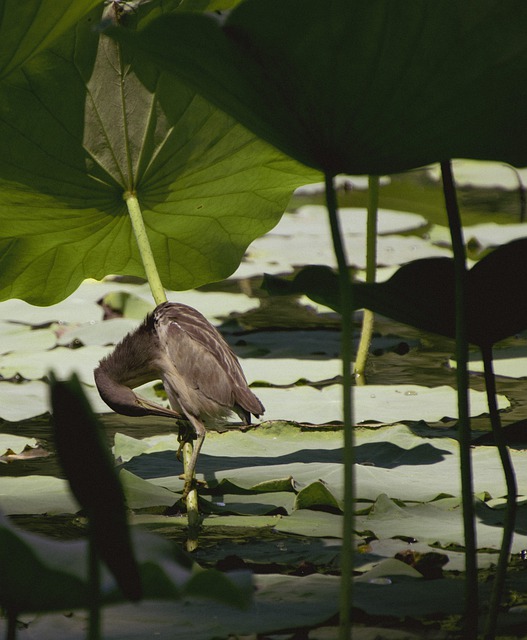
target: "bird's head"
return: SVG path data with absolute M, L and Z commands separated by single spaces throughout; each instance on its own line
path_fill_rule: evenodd
M 100 395 L 104 402 L 114 411 L 120 414 L 130 416 L 136 416 L 155 415 L 172 418 L 181 418 L 180 414 L 172 410 L 138 396 L 128 387 L 113 380 L 108 374 L 103 367 L 99 366 L 94 372 L 95 381 Z

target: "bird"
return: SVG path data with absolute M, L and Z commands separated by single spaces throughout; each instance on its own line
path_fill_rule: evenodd
M 231 413 L 236 413 L 244 424 L 250 424 L 252 414 L 258 419 L 264 412 L 264 406 L 249 387 L 241 366 L 236 356 L 217 329 L 197 309 L 181 303 L 165 302 L 156 307 L 137 329 L 127 334 L 111 353 L 102 359 L 94 371 L 94 377 L 101 398 L 115 412 L 129 416 L 153 415 L 188 421 L 186 429 L 181 426 L 179 434 L 181 446 L 191 438 L 196 440 L 186 472 L 182 498 L 186 498 L 192 487 L 196 463 L 208 428 L 213 428 Z M 133 391 L 135 387 L 154 380 L 162 380 L 171 409 L 141 397 Z M 191 428 L 188 434 L 188 422 Z

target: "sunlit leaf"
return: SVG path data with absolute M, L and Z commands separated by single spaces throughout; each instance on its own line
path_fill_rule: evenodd
M 91 14 L 44 52 L 33 58 L 21 71 L 13 73 L 0 92 L 0 139 L 8 152 L 0 157 L 0 298 L 16 297 L 40 304 L 51 304 L 70 294 L 85 277 L 101 278 L 110 273 L 145 276 L 123 197 L 129 191 L 137 194 L 160 275 L 166 288 L 183 289 L 226 277 L 236 269 L 249 242 L 276 225 L 294 188 L 315 178 L 315 173 L 291 161 L 172 78 L 94 29 L 100 18 L 100 11 Z M 126 17 L 138 21 L 160 13 L 160 4 L 148 3 Z
M 48 46 L 63 33 L 74 26 L 88 11 L 100 3 L 100 0 L 25 0 L 21 3 L 17 0 L 2 0 L 0 16 L 0 40 L 2 44 L 0 51 L 0 78 L 4 78 Z

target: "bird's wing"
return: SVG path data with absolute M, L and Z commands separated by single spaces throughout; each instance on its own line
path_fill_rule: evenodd
M 256 415 L 263 413 L 263 406 L 249 389 L 241 367 L 236 357 L 219 332 L 195 309 L 181 304 L 167 303 L 157 308 L 154 314 L 154 320 L 159 340 L 166 351 L 169 359 L 175 366 L 181 379 L 187 384 L 201 391 L 205 396 L 226 407 L 232 409 L 237 404 L 247 411 Z

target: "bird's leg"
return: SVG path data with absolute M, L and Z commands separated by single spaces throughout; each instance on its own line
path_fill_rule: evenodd
M 192 442 L 196 438 L 196 434 L 194 430 L 188 420 L 178 422 L 179 427 L 177 439 L 179 443 L 179 447 L 176 454 L 176 458 L 180 461 L 182 460 L 181 455 L 183 447 L 187 442 Z
M 190 415 L 189 420 L 195 431 L 196 440 L 193 445 L 193 449 L 191 458 L 185 470 L 185 481 L 182 495 L 182 499 L 185 499 L 193 487 L 194 474 L 197 461 L 206 433 L 205 427 L 201 421 L 194 416 Z

